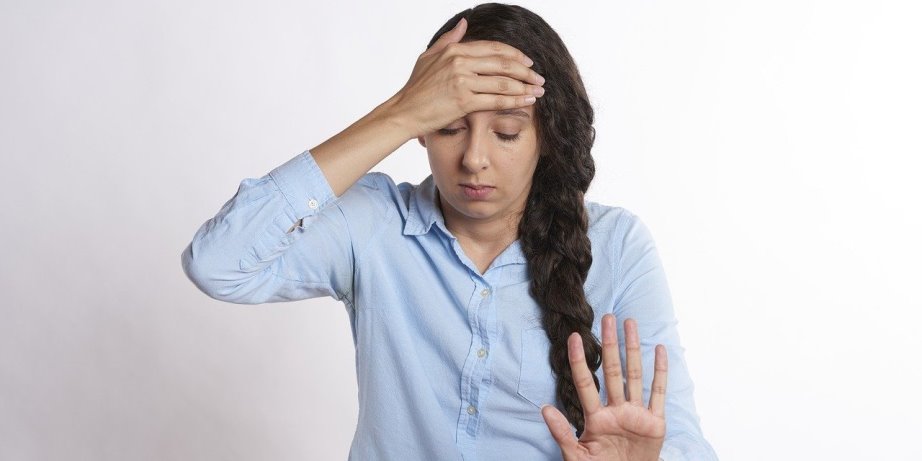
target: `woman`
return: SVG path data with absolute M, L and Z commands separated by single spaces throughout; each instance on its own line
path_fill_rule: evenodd
M 210 297 L 230 302 L 252 304 L 331 296 L 347 305 L 355 344 L 360 411 L 349 459 L 489 459 L 644 460 L 717 459 L 700 430 L 664 273 L 648 229 L 628 210 L 584 201 L 583 196 L 593 177 L 593 112 L 575 64 L 558 35 L 542 18 L 517 5 L 485 4 L 458 13 L 436 33 L 402 90 L 336 136 L 298 155 L 259 179 L 244 179 L 235 195 L 197 233 L 183 254 L 183 267 L 190 279 Z M 413 137 L 427 149 L 432 175 L 419 184 L 399 183 L 370 169 Z M 619 334 L 615 317 L 627 318 Z

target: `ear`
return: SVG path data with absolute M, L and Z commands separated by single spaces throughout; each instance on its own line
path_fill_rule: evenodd
M 424 136 L 418 136 L 417 139 L 421 146 L 426 147 L 426 143 L 425 138 Z

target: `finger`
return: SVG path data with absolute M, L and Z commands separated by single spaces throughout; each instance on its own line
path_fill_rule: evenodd
M 473 72 L 480 75 L 501 75 L 537 85 L 544 85 L 544 78 L 529 67 L 524 64 L 506 56 L 486 56 L 484 57 L 467 57 L 463 59 L 470 59 L 469 69 Z
M 486 40 L 474 40 L 463 43 L 460 48 L 466 56 L 480 57 L 497 56 L 504 57 L 522 63 L 527 66 L 533 65 L 533 61 L 520 50 L 503 42 Z
M 624 327 L 626 339 L 625 341 L 626 357 L 627 364 L 626 368 L 628 393 L 627 397 L 630 402 L 639 406 L 643 406 L 642 388 L 643 390 L 641 354 L 639 342 L 639 337 L 637 325 L 635 319 L 627 319 L 624 323 Z
M 586 362 L 582 338 L 579 333 L 575 332 L 568 337 L 568 355 L 572 374 L 575 387 L 582 406 L 584 415 L 587 417 L 600 409 L 601 405 L 599 393 L 595 386 L 595 382 L 592 374 Z
M 480 75 L 498 75 L 510 77 L 521 81 L 538 85 L 544 85 L 544 78 L 528 67 L 512 58 L 504 56 L 490 56 L 486 57 L 481 57 L 465 58 L 470 59 L 469 70 Z
M 542 87 L 535 85 L 529 85 L 518 80 L 506 77 L 496 76 L 475 76 L 469 78 L 468 88 L 474 92 L 479 93 L 514 95 L 533 95 L 539 97 L 543 95 L 544 91 Z
M 523 107 L 532 104 L 536 101 L 536 97 L 532 95 L 519 95 L 517 96 L 480 93 L 471 96 L 463 109 L 467 113 L 478 111 L 512 109 L 512 108 Z
M 665 409 L 665 396 L 667 383 L 668 367 L 667 351 L 664 345 L 657 345 L 655 349 L 655 368 L 651 394 L 649 408 L 654 415 L 660 417 L 664 417 Z
M 611 314 L 605 314 L 602 318 L 602 362 L 606 388 L 607 392 L 607 405 L 619 405 L 625 403 L 623 375 L 622 373 L 615 316 Z
M 461 18 L 452 29 L 442 34 L 423 54 L 433 54 L 440 51 L 450 43 L 459 42 L 466 32 L 467 26 L 467 21 L 465 18 Z
M 578 447 L 578 441 L 575 436 L 567 419 L 557 408 L 551 405 L 544 405 L 541 410 L 542 415 L 552 436 L 560 447 L 564 455 Z

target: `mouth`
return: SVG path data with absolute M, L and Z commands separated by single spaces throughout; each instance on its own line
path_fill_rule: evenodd
M 495 188 L 496 187 L 479 184 L 475 184 L 463 183 L 459 185 L 467 198 L 475 200 L 479 200 L 486 199 Z

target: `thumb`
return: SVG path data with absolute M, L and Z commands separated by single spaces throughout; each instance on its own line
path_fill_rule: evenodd
M 438 52 L 450 43 L 457 42 L 464 36 L 467 26 L 467 22 L 465 18 L 461 18 L 455 26 L 450 30 L 444 33 L 426 52 L 431 53 Z
M 554 406 L 547 404 L 541 407 L 541 413 L 552 436 L 560 447 L 563 455 L 567 455 L 578 446 L 578 442 L 565 416 Z

